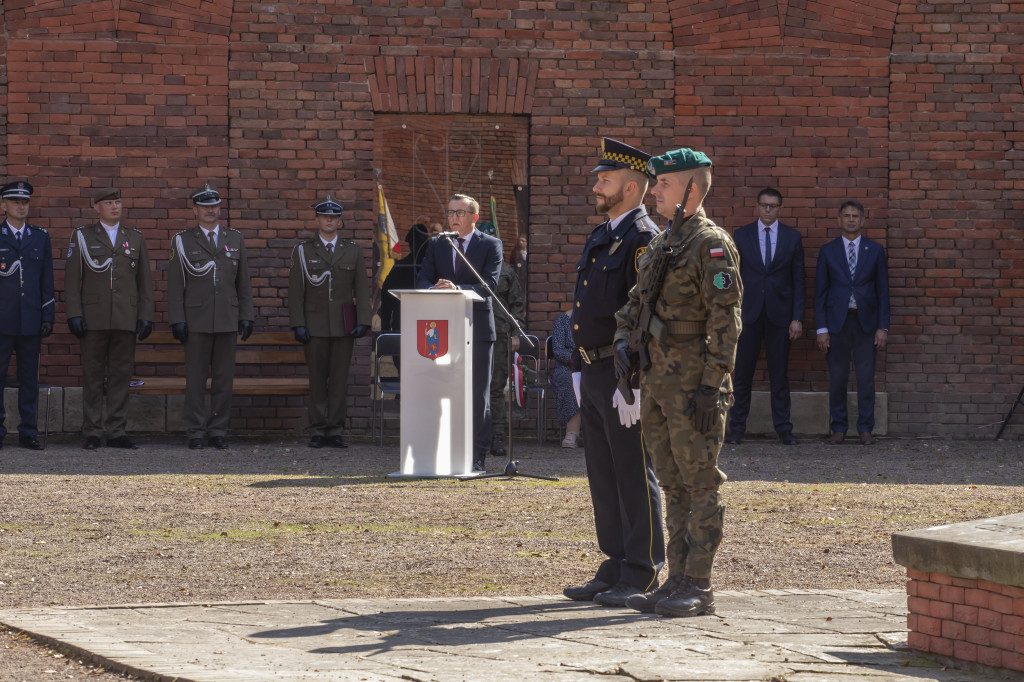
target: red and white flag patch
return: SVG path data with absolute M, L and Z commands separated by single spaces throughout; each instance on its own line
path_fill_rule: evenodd
M 719 258 L 724 257 L 724 248 L 712 248 L 709 252 L 710 258 Z

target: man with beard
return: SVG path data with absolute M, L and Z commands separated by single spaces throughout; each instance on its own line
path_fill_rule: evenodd
M 658 230 L 641 205 L 650 179 L 644 170 L 651 155 L 607 137 L 602 142 L 602 155 L 593 189 L 599 211 L 609 218 L 590 234 L 578 263 L 571 324 L 576 349 L 574 383 L 582 413 L 582 434 L 599 547 L 606 556 L 592 580 L 580 586 L 565 587 L 564 595 L 576 601 L 592 600 L 601 605 L 623 607 L 627 598 L 657 588 L 657 575 L 664 562 L 664 546 L 659 489 L 650 458 L 642 443 L 639 423 L 639 392 L 634 389 L 630 405 L 617 387 L 614 363 L 615 312 L 628 301 L 628 293 L 637 281 L 637 261 Z

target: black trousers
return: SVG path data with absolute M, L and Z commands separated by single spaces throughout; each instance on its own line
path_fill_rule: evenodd
M 18 429 L 20 439 L 38 436 L 37 423 L 38 393 L 38 372 L 41 343 L 41 336 L 37 335 L 22 336 L 0 335 L 0 363 L 4 367 L 0 376 L 0 439 L 6 436 L 7 430 L 4 424 L 6 414 L 2 397 L 6 383 L 8 366 L 12 352 L 16 355 L 16 372 L 18 384 L 18 406 L 21 420 Z
M 490 449 L 492 440 L 492 427 L 490 405 L 490 388 L 492 372 L 492 357 L 494 342 L 490 340 L 484 340 L 474 339 L 472 355 L 473 425 L 474 457 L 479 458 L 485 458 Z
M 790 388 L 788 378 L 788 363 L 791 343 L 788 326 L 776 326 L 769 322 L 764 313 L 753 323 L 744 323 L 738 343 L 733 383 L 735 401 L 729 415 L 729 431 L 738 434 L 745 433 L 751 400 L 752 380 L 763 341 L 765 347 L 766 363 L 770 381 L 772 418 L 775 431 L 779 434 L 792 433 Z
M 857 398 L 858 412 L 857 433 L 872 432 L 875 424 L 874 413 L 875 389 L 874 383 L 876 352 L 874 344 L 874 332 L 864 332 L 854 309 L 849 312 L 840 333 L 830 334 L 830 347 L 826 355 L 830 379 L 829 399 L 831 431 L 845 433 L 848 429 L 847 388 L 852 358 L 857 384 Z
M 612 359 L 607 359 L 583 365 L 581 376 L 581 410 L 585 457 L 599 548 L 608 557 L 599 568 L 594 578 L 610 584 L 625 583 L 647 591 L 657 585 L 657 575 L 665 560 L 664 537 L 660 491 L 649 454 L 643 445 L 640 425 L 636 424 L 630 428 L 622 427 L 616 408 L 612 408 L 612 398 L 616 388 L 616 381 Z

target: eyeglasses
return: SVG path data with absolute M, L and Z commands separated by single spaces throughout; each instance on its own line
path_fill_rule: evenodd
M 779 208 L 781 204 L 775 203 L 760 203 L 759 201 L 758 205 L 761 209 L 770 210 Z
M 451 217 L 457 217 L 461 218 L 465 216 L 470 213 L 468 210 L 450 210 L 446 211 L 446 216 L 450 218 Z

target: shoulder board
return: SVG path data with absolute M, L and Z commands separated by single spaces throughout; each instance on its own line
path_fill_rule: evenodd
M 235 233 L 240 235 L 241 233 L 237 230 L 233 228 L 228 227 L 226 228 L 222 228 L 222 231 L 226 233 L 231 232 Z
M 38 226 L 30 224 L 26 224 L 27 227 L 34 231 L 38 231 L 43 233 L 48 235 L 47 230 L 46 230 Z
M 185 229 L 178 232 L 175 236 L 184 235 L 191 232 L 191 231 L 195 228 L 191 227 Z
M 123 229 L 125 229 L 128 231 L 136 233 L 141 235 L 142 233 L 140 230 L 132 227 L 127 227 Z
M 634 226 L 641 231 L 645 231 L 652 232 L 656 234 L 660 232 L 661 230 L 649 215 L 645 213 L 638 216 L 634 222 Z

